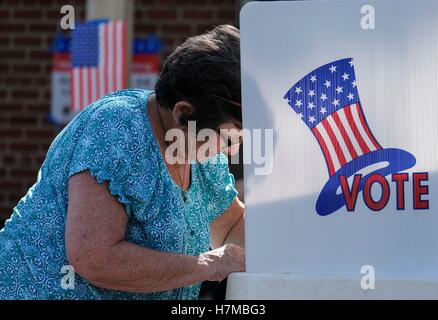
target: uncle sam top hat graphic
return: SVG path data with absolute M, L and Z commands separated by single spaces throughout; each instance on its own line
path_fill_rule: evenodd
M 374 164 L 385 162 L 389 164 L 364 176 L 359 187 L 360 193 L 368 177 L 374 174 L 385 176 L 411 168 L 415 165 L 417 159 L 410 153 L 400 149 L 382 147 L 372 133 L 367 123 L 360 101 L 355 76 L 353 59 L 348 58 L 331 62 L 312 71 L 295 84 L 284 96 L 290 106 L 304 122 L 312 132 L 319 144 L 326 162 L 330 178 L 326 183 L 319 195 L 316 205 L 316 210 L 319 215 L 326 216 L 345 206 L 345 198 L 343 194 L 338 194 L 337 191 L 340 186 L 340 176 L 351 177 L 363 169 Z

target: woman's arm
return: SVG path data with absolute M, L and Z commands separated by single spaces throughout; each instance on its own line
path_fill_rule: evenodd
M 224 244 L 234 244 L 239 246 L 243 248 L 245 248 L 245 215 L 243 214 L 238 221 L 231 229 L 226 238 L 224 242 Z
M 215 249 L 220 247 L 226 244 L 232 244 L 237 245 L 243 248 L 245 247 L 244 224 L 244 204 L 236 197 L 233 201 L 228 209 L 224 213 L 220 215 L 212 222 L 210 226 L 211 242 L 211 248 Z
M 224 246 L 215 250 L 195 256 L 162 252 L 124 241 L 125 232 L 128 219 L 123 206 L 115 197 L 110 194 L 107 184 L 100 184 L 96 182 L 89 172 L 85 171 L 71 177 L 69 181 L 68 202 L 68 214 L 66 226 L 66 251 L 69 262 L 78 274 L 97 287 L 134 292 L 154 292 L 167 290 L 185 286 L 206 280 L 222 280 L 229 272 L 240 271 L 244 269 L 244 253 L 242 249 L 236 246 Z

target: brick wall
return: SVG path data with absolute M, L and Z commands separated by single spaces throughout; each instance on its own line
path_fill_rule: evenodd
M 63 4 L 70 4 L 75 7 L 77 20 L 82 21 L 85 15 L 85 0 L 0 0 L 0 222 L 11 214 L 14 206 L 36 180 L 38 170 L 43 161 L 50 143 L 59 131 L 46 120 L 46 115 L 50 109 L 50 82 L 51 60 L 49 49 L 58 26 L 60 16 L 59 9 Z M 226 23 L 236 24 L 236 0 L 136 0 L 135 19 L 135 36 L 145 36 L 151 32 L 155 32 L 165 44 L 163 58 L 178 44 L 189 36 L 203 32 L 214 25 Z

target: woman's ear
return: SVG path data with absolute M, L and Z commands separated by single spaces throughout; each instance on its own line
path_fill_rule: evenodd
M 173 111 L 173 118 L 174 122 L 180 125 L 180 120 L 181 118 L 185 118 L 189 115 L 193 113 L 195 110 L 193 105 L 186 101 L 180 101 L 175 104 Z

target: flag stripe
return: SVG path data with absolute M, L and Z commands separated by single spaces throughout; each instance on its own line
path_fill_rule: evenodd
M 70 107 L 72 111 L 76 111 L 75 100 L 75 88 L 74 79 L 75 79 L 74 75 L 75 69 L 72 68 L 70 71 L 70 77 L 71 81 L 70 94 L 71 105 Z
M 104 67 L 106 63 L 106 55 L 105 50 L 106 52 L 106 46 L 104 41 L 103 40 L 105 37 L 105 28 L 106 28 L 105 24 L 101 24 L 99 27 L 100 40 L 99 43 L 99 57 L 100 55 L 98 72 L 99 74 L 99 97 L 103 96 L 104 95 L 106 91 L 105 80 L 105 74 Z
M 382 148 L 375 138 L 374 137 L 366 122 L 363 112 L 362 108 L 359 103 L 356 103 L 356 110 L 358 114 L 360 121 L 369 139 L 376 149 L 377 150 Z
M 343 153 L 343 157 L 345 158 L 346 162 L 348 162 L 352 160 L 352 158 L 349 151 L 345 141 L 332 116 L 330 116 L 326 118 L 326 120 L 330 126 L 336 138 L 341 149 L 340 151 Z
M 80 69 L 76 69 L 75 72 L 75 110 L 77 111 L 81 109 L 81 98 L 82 100 L 80 93 L 81 82 L 80 81 Z
M 81 68 L 81 80 L 82 88 L 81 88 L 83 100 L 82 98 L 82 108 L 83 108 L 88 105 L 88 100 L 89 102 L 88 95 L 88 87 L 89 89 L 88 82 L 88 68 Z
M 118 80 L 117 73 L 119 70 L 118 62 L 119 54 L 118 49 L 121 46 L 117 46 L 118 34 L 117 25 L 118 27 L 118 22 L 113 22 L 112 25 L 112 32 L 111 36 L 112 44 L 112 55 L 113 53 L 112 68 L 113 66 L 114 70 L 112 73 L 112 80 L 113 86 L 112 91 L 118 90 Z
M 88 89 L 88 98 L 87 105 L 91 103 L 91 101 L 93 101 L 92 91 L 92 87 L 94 82 L 92 78 L 92 68 L 87 68 L 87 73 L 88 81 L 87 79 Z
M 81 68 L 79 68 L 79 77 L 78 75 L 79 81 L 79 108 L 81 108 L 84 104 L 83 83 L 83 69 Z
M 317 127 L 315 127 L 311 129 L 319 143 L 324 155 L 329 171 L 330 176 L 332 176 L 335 172 L 335 171 L 332 159 L 330 153 L 326 144 L 324 140 Z
M 122 63 L 121 75 L 122 81 L 122 89 L 127 87 L 127 70 L 125 65 L 126 59 L 126 49 L 124 49 L 128 47 L 128 44 L 126 40 L 127 29 L 127 25 L 123 20 L 122 23 L 121 30 L 122 36 L 120 47 L 123 48 L 122 53 L 122 61 L 125 63 Z
M 345 128 L 340 119 L 339 115 L 340 111 L 336 112 L 334 112 L 331 116 L 335 123 L 343 138 L 343 140 L 347 148 L 352 159 L 356 158 L 358 156 L 356 151 L 351 140 L 348 135 Z
M 114 54 L 113 49 L 114 51 L 113 42 L 113 23 L 109 23 L 107 27 L 107 35 L 105 40 L 107 45 L 107 52 L 108 60 L 106 68 L 107 74 L 108 89 L 107 92 L 112 92 L 114 89 L 113 79 L 114 59 Z
M 337 113 L 342 124 L 342 125 L 346 131 L 351 141 L 355 151 L 358 157 L 359 156 L 363 154 L 363 153 L 355 136 L 349 123 L 345 113 L 345 108 L 341 108 Z
M 108 78 L 109 72 L 109 67 L 110 61 L 109 63 L 110 55 L 108 48 L 108 31 L 109 27 L 108 24 L 105 24 L 104 29 L 104 37 L 100 40 L 103 42 L 105 61 L 104 59 L 103 70 L 102 68 L 104 75 L 104 94 L 108 92 L 110 90 Z
M 327 136 L 330 141 L 331 144 L 336 155 L 336 157 L 341 167 L 342 166 L 346 164 L 346 160 L 341 147 L 337 138 L 330 125 L 326 120 L 327 118 L 321 122 L 321 123 L 327 133 Z
M 97 69 L 95 68 L 90 68 L 91 76 L 91 101 L 94 101 L 98 99 L 97 90 L 98 77 L 97 76 Z
M 362 151 L 362 153 L 367 153 L 371 151 L 363 138 L 360 133 L 360 131 L 355 122 L 351 111 L 351 106 L 348 106 L 343 109 L 347 118 L 349 125 L 352 130 L 355 137 Z
M 116 63 L 116 68 L 117 72 L 115 73 L 116 81 L 116 90 L 119 90 L 123 88 L 122 79 L 123 57 L 122 53 L 123 49 L 122 32 L 123 31 L 122 26 L 123 23 L 119 21 L 118 23 L 117 21 L 116 36 L 116 41 L 117 47 L 116 49 L 117 57 L 115 61 Z
M 376 150 L 375 146 L 373 144 L 366 133 L 366 131 L 361 122 L 358 114 L 359 111 L 356 104 L 352 105 L 351 104 L 350 108 L 354 121 L 356 125 L 359 130 L 361 136 L 365 142 L 370 151 Z

